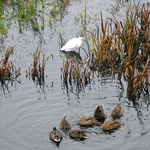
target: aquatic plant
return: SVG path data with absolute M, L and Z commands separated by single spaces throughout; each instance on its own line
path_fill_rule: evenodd
M 149 56 L 149 48 L 150 50 L 149 41 L 150 41 L 149 34 L 149 26 L 150 28 L 149 18 L 150 12 L 149 14 L 150 5 L 149 3 L 143 4 L 141 8 L 139 3 L 136 5 L 132 5 L 130 2 L 130 6 L 126 13 L 126 17 L 124 22 L 118 21 L 113 15 L 113 19 L 107 19 L 104 21 L 101 13 L 100 21 L 100 25 L 96 27 L 93 31 L 86 30 L 85 37 L 88 37 L 90 34 L 91 44 L 87 41 L 88 52 L 88 56 L 87 62 L 90 69 L 94 71 L 98 71 L 99 74 L 103 74 L 109 72 L 110 70 L 114 73 L 118 73 L 118 79 L 123 89 L 124 89 L 123 85 L 121 81 L 122 75 L 125 77 L 127 84 L 127 92 L 129 96 L 129 99 L 135 100 L 135 95 L 140 92 L 146 92 L 148 95 L 148 80 L 149 76 L 148 72 Z M 140 90 L 144 88 L 146 90 Z
M 115 40 L 115 33 L 112 28 L 111 23 L 110 25 L 109 20 L 106 20 L 104 23 L 102 16 L 102 12 L 101 15 L 101 21 L 100 26 L 96 26 L 96 27 L 97 28 L 92 31 L 87 31 L 89 30 L 85 31 L 90 34 L 91 38 L 91 48 L 89 49 L 88 50 L 89 59 L 88 62 L 89 65 L 92 70 L 96 70 L 100 72 L 102 72 L 108 70 L 110 69 L 108 68 L 114 69 L 115 62 L 118 60 L 114 59 L 115 58 L 116 58 L 118 54 L 117 51 Z M 89 43 L 88 45 L 90 45 Z
M 62 20 L 62 19 L 64 15 L 65 10 L 70 2 L 70 0 L 55 0 L 57 1 L 52 1 L 51 4 L 52 8 L 51 6 L 49 17 L 49 23 L 51 27 L 53 22 L 58 20 Z
M 14 50 L 15 46 L 13 47 L 8 47 L 6 51 L 5 56 L 1 59 L 0 64 L 0 80 L 1 84 L 3 84 L 7 81 L 15 81 L 21 73 L 20 68 L 17 70 L 14 64 L 10 61 L 9 60 L 10 55 L 12 55 Z
M 8 34 L 7 33 L 9 28 L 10 28 L 11 22 L 8 18 L 7 20 L 8 14 L 6 14 L 2 11 L 4 11 L 4 2 L 2 1 L 0 1 L 0 36 Z
M 70 85 L 71 89 L 72 93 L 74 88 L 76 92 L 74 93 L 78 94 L 83 90 L 86 85 L 91 83 L 91 76 L 92 72 L 90 71 L 89 67 L 84 67 L 83 63 L 79 62 L 75 56 L 73 56 L 75 57 L 69 60 L 63 60 L 63 68 L 61 68 L 61 79 L 63 83 L 64 88 L 66 88 L 68 94 L 69 86 Z
M 86 8 L 87 10 L 86 5 L 85 3 L 85 9 L 82 11 L 81 16 L 81 20 L 84 31 L 85 31 L 87 23 L 87 13 Z
M 149 55 L 148 51 L 149 40 L 148 36 L 149 28 L 150 24 L 148 24 L 148 9 L 150 8 L 148 2 L 147 4 L 143 4 L 141 9 L 139 8 L 139 4 L 135 6 L 130 8 L 130 10 L 127 14 L 126 21 L 124 25 L 122 25 L 122 34 L 121 39 L 124 46 L 124 51 L 127 55 L 125 60 L 124 58 L 124 63 L 122 63 L 122 69 L 124 66 L 125 70 L 123 72 L 125 73 L 127 80 L 127 91 L 128 93 L 131 97 L 131 99 L 134 99 L 136 93 L 140 91 L 140 93 L 142 93 L 141 89 L 145 89 L 145 91 L 142 91 L 148 93 L 146 89 L 148 88 L 148 75 L 147 70 L 149 61 L 148 57 Z M 140 27 L 137 21 L 137 18 L 140 23 Z
M 42 14 L 44 6 L 44 0 L 28 0 L 24 1 L 20 0 L 12 0 L 10 1 L 1 1 L 0 4 L 0 11 L 1 9 L 0 16 L 0 29 L 1 33 L 8 29 L 9 29 L 10 26 L 12 21 L 14 21 L 16 19 L 18 22 L 18 24 L 20 32 L 22 32 L 22 28 L 23 30 L 25 27 L 30 25 L 30 20 L 33 19 L 37 19 L 38 14 L 40 13 Z M 9 10 L 7 10 L 7 5 L 9 5 Z M 41 4 L 41 8 L 39 8 L 40 5 L 38 4 Z M 38 27 L 37 25 L 36 27 Z
M 51 27 L 53 23 L 53 22 L 58 20 L 60 21 L 63 17 L 65 10 L 68 5 L 70 1 L 71 0 L 59 0 L 55 1 L 53 0 L 48 3 L 45 3 L 45 0 L 27 0 L 25 1 L 19 0 L 3 1 L 4 0 L 0 1 L 0 34 L 7 34 L 7 32 L 10 27 L 11 23 L 15 21 L 16 24 L 19 29 L 19 32 L 22 33 L 24 29 L 26 29 L 32 27 L 33 31 L 38 33 L 41 34 L 40 32 L 40 28 L 42 30 L 44 29 L 44 25 L 47 20 L 45 20 L 45 15 L 49 16 L 49 22 Z M 49 8 L 49 13 L 48 13 L 44 10 L 48 10 Z M 48 9 L 45 8 L 48 7 Z
M 50 57 L 50 55 L 46 57 L 44 53 L 42 52 L 43 51 L 38 48 L 40 47 L 37 47 L 36 52 L 35 50 L 33 57 L 34 55 L 33 62 L 31 70 L 29 67 L 29 71 L 26 71 L 26 77 L 28 77 L 28 75 L 31 76 L 33 81 L 37 83 L 41 86 L 43 83 L 44 85 L 45 79 L 44 81 L 45 75 L 45 67 L 47 62 Z

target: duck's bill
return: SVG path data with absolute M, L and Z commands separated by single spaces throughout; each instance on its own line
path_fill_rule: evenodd
M 62 140 L 60 139 L 54 139 L 55 142 L 60 142 Z
M 87 136 L 82 137 L 85 139 L 86 139 L 89 137 Z

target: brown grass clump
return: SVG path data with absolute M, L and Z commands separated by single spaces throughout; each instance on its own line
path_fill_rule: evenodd
M 73 58 L 69 60 L 63 60 L 63 68 L 61 68 L 61 79 L 63 82 L 63 86 L 66 87 L 67 92 L 69 88 L 69 84 L 71 86 L 70 90 L 74 90 L 73 89 L 74 86 L 75 88 L 76 93 L 78 93 L 83 90 L 85 85 L 89 84 L 91 81 L 91 77 L 90 79 L 91 73 L 91 72 L 89 68 L 85 68 L 81 62 L 80 64 L 76 58 L 75 56 L 74 58 Z
M 19 67 L 18 71 L 11 61 L 9 61 L 9 58 L 11 54 L 13 54 L 15 46 L 13 47 L 8 47 L 6 51 L 5 56 L 1 59 L 0 64 L 0 81 L 2 84 L 6 82 L 7 81 L 13 81 L 17 79 L 17 78 L 21 73 L 20 69 Z
M 91 44 L 87 43 L 88 49 L 88 55 L 89 57 L 88 64 L 91 70 L 98 71 L 100 75 L 106 73 L 111 70 L 114 73 L 118 73 L 120 83 L 123 89 L 123 85 L 121 81 L 122 75 L 125 77 L 127 84 L 127 92 L 132 99 L 140 90 L 140 93 L 146 92 L 148 94 L 149 75 L 148 71 L 150 44 L 150 40 L 149 36 L 150 32 L 150 3 L 145 3 L 140 7 L 139 3 L 133 6 L 131 5 L 126 13 L 126 17 L 124 22 L 118 22 L 114 15 L 112 19 L 108 19 L 104 21 L 101 13 L 101 18 L 100 25 L 95 27 L 97 28 L 92 31 L 85 31 L 85 37 L 88 37 L 89 34 L 91 38 Z M 88 47 L 91 45 L 91 48 Z
M 36 82 L 39 82 L 37 83 L 41 86 L 44 82 L 45 73 L 44 75 L 45 69 L 45 67 L 48 60 L 50 56 L 49 56 L 45 58 L 45 54 L 38 48 L 40 47 L 38 47 L 35 52 L 34 55 L 33 62 L 31 70 L 30 69 L 29 67 L 29 71 L 26 71 L 26 78 L 28 75 L 31 76 L 32 80 Z

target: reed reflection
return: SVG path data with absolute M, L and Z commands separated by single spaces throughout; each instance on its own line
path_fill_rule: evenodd
M 61 69 L 61 79 L 63 88 L 66 89 L 66 92 L 68 96 L 70 92 L 75 94 L 78 98 L 79 100 L 79 94 L 82 92 L 84 92 L 84 87 L 88 84 L 89 84 L 91 80 L 90 78 L 91 72 L 89 68 L 90 67 L 85 67 L 81 57 L 79 53 L 77 53 L 74 51 L 60 51 L 61 56 L 63 60 L 63 67 Z

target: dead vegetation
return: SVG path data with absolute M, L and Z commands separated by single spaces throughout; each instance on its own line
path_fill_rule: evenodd
M 144 93 L 149 94 L 149 89 L 148 91 L 149 83 L 149 73 L 148 68 L 149 64 L 150 44 L 150 3 L 146 3 L 141 6 L 139 4 L 132 6 L 132 4 L 126 14 L 126 18 L 125 18 L 124 22 L 118 21 L 113 15 L 113 19 L 107 19 L 104 21 L 101 13 L 100 25 L 96 27 L 93 31 L 88 31 L 86 30 L 85 34 L 86 40 L 89 35 L 91 39 L 91 47 L 89 47 L 90 43 L 88 41 L 88 58 L 87 62 L 90 69 L 94 71 L 98 71 L 99 74 L 103 74 L 111 71 L 118 74 L 118 78 L 123 90 L 123 86 L 122 79 L 124 79 L 127 83 L 127 92 L 130 99 L 135 100 L 136 93 L 140 94 Z
M 15 65 L 9 60 L 10 55 L 12 55 L 14 51 L 15 46 L 13 47 L 8 47 L 5 53 L 5 56 L 1 59 L 0 64 L 0 80 L 1 86 L 3 90 L 3 93 L 5 93 L 5 89 L 7 89 L 8 92 L 9 90 L 9 84 L 13 85 L 13 84 L 16 80 L 19 84 L 20 83 L 20 79 L 19 81 L 18 78 L 21 74 L 21 70 L 19 66 L 18 70 Z
M 34 53 L 33 57 L 33 61 L 31 69 L 30 68 L 30 66 L 28 71 L 26 71 L 26 77 L 28 77 L 28 76 L 32 78 L 32 80 L 38 84 L 40 86 L 44 84 L 45 82 L 45 67 L 47 62 L 50 57 L 50 55 L 46 57 L 42 50 L 40 50 L 39 46 Z M 52 57 L 53 59 L 53 56 Z
M 63 60 L 63 67 L 61 69 L 61 80 L 63 84 L 63 85 L 66 89 L 68 92 L 69 88 L 70 85 L 70 89 L 74 90 L 73 89 L 73 86 L 74 88 L 76 92 L 76 93 L 80 93 L 80 92 L 85 89 L 84 88 L 86 85 L 91 83 L 91 77 L 92 71 L 88 68 L 90 67 L 84 67 L 83 63 L 80 63 L 77 59 L 76 57 L 71 58 L 73 59 L 67 60 Z
M 76 58 L 71 59 L 73 60 L 65 61 L 63 64 L 63 68 L 61 69 L 62 75 L 63 80 L 67 88 L 69 82 L 70 84 L 75 83 L 79 89 L 85 85 L 91 82 L 91 78 L 92 72 L 96 72 L 103 75 L 112 73 L 113 74 L 118 74 L 118 79 L 120 83 L 122 90 L 125 89 L 122 80 L 127 81 L 127 87 L 126 91 L 130 100 L 135 101 L 136 95 L 145 94 L 149 94 L 149 73 L 148 69 L 149 65 L 150 45 L 150 4 L 146 3 L 141 6 L 139 2 L 137 5 L 131 5 L 126 13 L 125 21 L 118 21 L 114 15 L 112 19 L 107 19 L 104 21 L 101 13 L 100 21 L 100 25 L 96 27 L 93 31 L 85 30 L 84 35 L 85 40 L 86 38 L 87 51 L 86 56 L 87 54 L 86 67 L 82 64 L 78 63 L 73 63 Z M 87 38 L 90 37 L 90 40 Z

